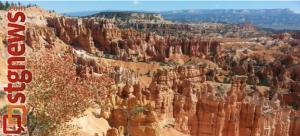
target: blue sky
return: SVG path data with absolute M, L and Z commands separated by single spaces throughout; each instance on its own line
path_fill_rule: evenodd
M 281 9 L 288 8 L 295 12 L 300 13 L 300 1 L 251 1 L 253 2 L 247 1 L 29 1 L 21 1 L 21 3 L 26 4 L 30 3 L 39 5 L 41 7 L 47 10 L 54 10 L 59 13 L 74 12 L 78 11 L 113 10 L 122 10 L 126 11 L 131 10 L 157 11 L 164 11 L 186 9 L 272 9 L 276 9 L 280 8 Z

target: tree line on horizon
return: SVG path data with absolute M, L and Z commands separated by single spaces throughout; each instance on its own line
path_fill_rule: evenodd
M 12 2 L 10 3 L 7 1 L 4 3 L 0 0 L 0 10 L 6 10 L 11 6 L 24 6 L 27 8 L 37 6 L 36 4 L 32 4 L 30 3 L 25 6 L 25 5 L 23 5 L 19 2 L 16 3 Z

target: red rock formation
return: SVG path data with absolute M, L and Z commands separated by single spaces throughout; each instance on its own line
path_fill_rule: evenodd
M 239 29 L 247 31 L 255 31 L 256 29 L 252 24 L 251 22 L 244 22 L 246 23 L 241 23 L 236 25 Z
M 285 63 L 282 64 L 285 65 L 289 66 L 298 64 L 298 62 L 297 62 L 295 57 L 291 55 L 288 55 L 281 61 Z
M 288 133 L 299 134 L 292 126 L 299 121 L 297 119 L 290 121 L 295 116 L 291 116 L 292 110 L 290 107 L 281 106 L 276 94 L 271 101 L 256 91 L 251 95 L 247 95 L 245 91 L 247 76 L 253 76 L 248 80 L 258 83 L 258 79 L 255 75 L 254 66 L 245 62 L 240 65 L 238 63 L 233 66 L 232 70 L 238 73 L 246 76 L 236 76 L 233 81 L 230 89 L 222 86 L 214 86 L 205 82 L 206 64 L 200 64 L 193 66 L 181 66 L 170 69 L 159 69 L 157 73 L 149 87 L 150 93 L 141 87 L 136 79 L 138 75 L 128 70 L 118 67 L 114 67 L 106 68 L 106 72 L 110 73 L 112 79 L 118 84 L 124 83 L 124 86 L 115 86 L 107 102 L 112 107 L 101 112 L 102 117 L 106 118 L 113 128 L 106 133 L 109 135 L 120 135 L 123 131 L 115 128 L 122 126 L 126 126 L 126 116 L 120 113 L 120 107 L 131 109 L 137 104 L 141 104 L 150 110 L 134 118 L 130 124 L 134 127 L 138 127 L 141 129 L 131 132 L 135 135 L 148 135 L 152 136 L 161 134 L 159 127 L 158 122 L 170 118 L 175 118 L 174 128 L 186 134 L 195 135 L 222 135 L 226 136 L 239 135 L 268 135 L 272 136 L 279 135 L 288 135 Z M 224 55 L 219 42 L 215 41 L 203 41 L 200 39 L 180 39 L 167 36 L 163 38 L 152 33 L 141 33 L 131 29 L 118 29 L 109 21 L 97 21 L 90 19 L 77 20 L 65 18 L 58 19 L 48 19 L 49 25 L 55 27 L 58 31 L 59 37 L 68 43 L 86 50 L 92 54 L 95 50 L 94 41 L 98 48 L 109 52 L 116 55 L 122 60 L 126 61 L 132 58 L 132 53 L 151 56 L 153 60 L 163 61 L 175 54 L 183 54 L 205 58 L 213 54 L 213 61 L 222 67 L 229 58 L 229 55 Z M 298 84 L 287 82 L 287 78 L 291 77 L 291 75 L 280 61 L 275 61 L 258 72 L 259 77 L 271 79 L 270 85 L 279 88 L 298 88 Z M 88 75 L 88 73 L 100 73 L 104 71 L 101 67 L 97 66 L 94 60 L 79 57 L 76 64 L 80 64 L 77 69 L 79 74 Z M 245 29 L 251 29 L 246 25 L 238 26 Z
M 294 92 L 300 93 L 300 81 L 296 81 L 291 83 L 291 88 L 293 91 Z
M 59 18 L 52 18 L 48 19 L 48 24 L 56 29 L 58 33 L 58 37 L 65 42 L 72 45 L 76 48 L 77 47 L 82 48 L 88 52 L 91 53 L 95 53 L 96 49 L 93 42 L 92 33 L 91 29 L 86 27 L 82 24 L 85 22 L 79 19 L 71 19 L 63 17 Z
M 33 26 L 35 27 L 31 27 L 27 28 L 26 33 L 26 42 L 28 46 L 35 50 L 38 50 L 44 47 L 45 46 L 49 45 L 50 46 L 54 46 L 55 34 L 55 32 L 53 28 L 44 27 L 38 26 Z M 45 42 L 41 42 L 44 40 L 42 38 L 46 39 Z M 48 42 L 47 44 L 45 43 Z
M 147 109 L 147 111 L 140 113 L 135 116 L 132 115 L 132 119 L 130 122 L 130 128 L 136 128 L 129 131 L 131 135 L 139 135 L 156 136 L 161 135 L 161 131 L 158 122 L 157 115 L 154 111 L 155 106 L 154 102 L 146 99 L 146 95 L 143 94 L 143 90 L 139 90 L 138 87 L 134 87 L 130 85 L 123 86 L 119 84 L 115 91 L 110 93 L 108 101 L 104 104 L 112 106 L 109 106 L 100 113 L 102 117 L 108 120 L 109 123 L 113 128 L 107 131 L 107 136 L 122 136 L 123 132 L 126 132 L 126 128 L 127 120 L 127 114 L 122 112 L 121 108 L 125 109 L 130 112 L 136 105 L 141 105 Z M 120 129 L 114 129 L 118 127 Z M 120 91 L 120 93 L 115 93 Z
M 260 79 L 269 80 L 269 82 L 268 86 L 273 86 L 277 89 L 281 89 L 281 88 L 290 90 L 294 86 L 295 86 L 294 80 L 297 81 L 298 76 L 297 71 L 287 71 L 286 66 L 281 64 L 281 61 L 278 60 L 277 60 L 262 68 L 256 73 L 256 76 L 260 78 Z M 291 60 L 289 56 L 288 55 L 286 59 L 285 60 L 287 61 L 282 61 L 283 62 L 288 64 L 294 61 L 288 61 L 287 60 Z M 289 79 L 293 79 L 293 80 L 289 80 Z M 300 75 L 300 72 L 298 72 L 299 73 Z
M 168 37 L 164 38 L 159 38 L 155 34 L 151 33 L 144 33 L 138 32 L 132 29 L 119 29 L 114 26 L 111 22 L 101 20 L 97 22 L 92 19 L 85 19 L 55 18 L 50 18 L 48 20 L 49 26 L 55 27 L 58 32 L 58 36 L 64 41 L 76 47 L 82 48 L 90 53 L 94 53 L 96 49 L 95 49 L 93 41 L 96 41 L 96 45 L 99 45 L 99 49 L 105 50 L 109 53 L 112 53 L 119 56 L 123 60 L 127 60 L 130 55 L 130 51 L 134 51 L 137 54 L 146 54 L 151 57 L 155 60 L 162 61 L 174 54 L 180 54 L 182 53 L 188 55 L 202 57 L 210 55 L 210 53 L 221 54 L 221 47 L 219 42 L 215 41 L 203 41 L 200 39 L 192 39 L 194 40 L 172 38 Z
M 125 127 L 121 126 L 117 129 L 118 128 L 112 128 L 108 130 L 107 129 L 107 133 L 106 136 L 124 136 L 124 128 Z
M 289 132 L 289 135 L 292 136 L 296 136 L 300 134 L 300 128 L 299 130 L 300 120 L 300 113 L 298 110 L 298 113 L 294 112 L 293 111 L 291 115 L 290 128 L 291 128 Z
M 296 81 L 300 81 L 300 71 L 298 70 L 294 70 L 291 74 L 291 78 Z
M 300 39 L 300 32 L 295 33 L 291 34 L 292 38 L 296 39 Z
M 126 84 L 135 84 L 139 83 L 137 79 L 139 75 L 138 74 L 133 72 L 129 69 L 126 69 L 122 67 L 111 67 L 99 66 L 94 59 L 75 55 L 75 53 L 74 52 L 75 62 L 77 64 L 76 69 L 77 75 L 78 75 L 82 77 L 86 77 L 94 73 L 99 74 L 101 74 L 108 73 L 110 78 L 114 81 L 115 84 L 125 83 Z
M 110 67 L 109 70 L 110 76 L 116 83 L 117 84 L 121 83 L 130 84 L 136 84 L 138 83 L 137 76 L 138 78 L 138 74 L 131 71 L 131 70 L 123 68 L 124 67 Z
M 158 114 L 159 119 L 162 120 L 170 118 L 175 118 L 175 123 L 174 128 L 184 133 L 194 136 L 199 135 L 203 136 L 220 135 L 230 136 L 235 135 L 244 135 L 248 136 L 255 135 L 268 135 L 272 136 L 279 135 L 287 135 L 292 132 L 298 135 L 300 134 L 296 131 L 295 133 L 295 125 L 291 123 L 291 107 L 281 106 L 276 94 L 271 101 L 261 96 L 256 92 L 251 96 L 247 96 L 245 91 L 247 76 L 236 76 L 233 81 L 230 90 L 225 94 L 221 94 L 227 89 L 219 86 L 215 88 L 205 82 L 205 76 L 206 70 L 204 69 L 205 65 L 194 66 L 176 67 L 172 69 L 162 69 L 158 71 L 149 88 L 151 92 L 151 99 L 156 101 L 156 105 L 155 110 Z M 295 123 L 299 121 L 297 120 L 292 122 Z
M 240 75 L 244 75 L 253 76 L 255 72 L 254 69 L 253 65 L 251 64 L 246 63 L 248 62 L 243 62 L 240 64 L 236 62 L 234 62 L 232 69 L 233 72 L 238 74 Z
M 290 38 L 292 36 L 288 33 L 282 33 L 278 34 L 272 34 L 268 36 L 274 39 L 286 40 Z

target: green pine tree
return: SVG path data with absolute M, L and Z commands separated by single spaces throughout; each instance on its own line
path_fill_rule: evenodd
M 7 9 L 11 6 L 10 5 L 8 1 L 6 1 L 5 4 L 5 9 Z
M 2 2 L 1 0 L 0 2 L 0 10 L 5 10 L 5 6 Z
M 32 4 L 30 2 L 27 6 L 27 8 L 32 7 Z

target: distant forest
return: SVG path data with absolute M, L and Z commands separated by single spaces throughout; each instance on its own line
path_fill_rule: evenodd
M 1 0 L 0 2 L 0 10 L 6 10 L 11 6 L 25 6 L 25 5 L 23 5 L 19 2 L 15 3 L 13 2 L 9 3 L 7 0 L 4 4 Z M 38 5 L 29 3 L 27 6 L 26 4 L 26 8 L 37 6 Z

